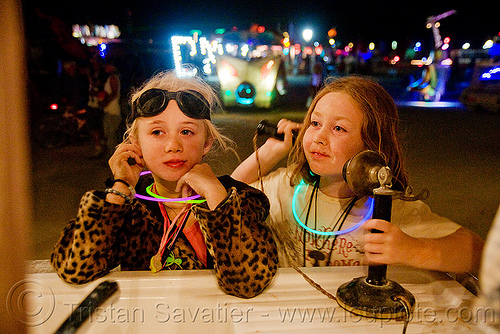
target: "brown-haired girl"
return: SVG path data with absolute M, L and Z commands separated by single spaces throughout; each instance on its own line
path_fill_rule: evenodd
M 302 124 L 281 120 L 278 124 L 278 133 L 285 133 L 284 142 L 270 137 L 256 153 L 243 162 L 232 174 L 234 178 L 249 183 L 262 184 L 271 203 L 270 222 L 279 245 L 281 265 L 316 266 L 345 265 L 360 265 L 369 263 L 400 264 L 435 270 L 455 272 L 477 271 L 483 242 L 476 234 L 445 218 L 432 213 L 428 206 L 419 200 L 413 201 L 394 200 L 391 222 L 371 218 L 372 198 L 355 196 L 343 178 L 342 169 L 347 160 L 364 150 L 373 150 L 384 156 L 394 176 L 393 189 L 403 190 L 409 185 L 398 135 L 398 111 L 391 97 L 378 83 L 363 77 L 351 76 L 328 81 L 315 97 Z M 270 172 L 277 163 L 288 155 L 288 167 Z M 293 146 L 292 139 L 294 130 L 300 130 Z M 384 232 L 377 234 L 365 233 L 375 228 Z M 259 169 L 264 178 L 258 182 Z

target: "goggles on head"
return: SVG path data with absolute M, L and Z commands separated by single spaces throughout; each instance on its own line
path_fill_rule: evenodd
M 154 88 L 144 91 L 133 103 L 131 113 L 131 121 L 138 117 L 152 117 L 157 115 L 164 111 L 170 100 L 175 100 L 177 103 L 181 111 L 188 117 L 196 119 L 206 119 L 210 120 L 210 109 L 208 101 L 200 93 L 191 90 L 171 92 L 161 89 Z

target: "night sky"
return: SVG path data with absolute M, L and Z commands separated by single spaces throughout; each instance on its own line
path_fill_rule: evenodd
M 208 35 L 217 28 L 230 29 L 234 27 L 245 30 L 254 22 L 274 31 L 287 30 L 292 22 L 298 32 L 307 26 L 318 32 L 315 38 L 326 36 L 326 32 L 332 27 L 337 27 L 338 37 L 343 43 L 362 41 L 366 43 L 372 41 L 409 39 L 413 40 L 424 38 L 432 39 L 432 34 L 425 26 L 426 17 L 455 9 L 457 13 L 443 20 L 441 30 L 443 36 L 449 36 L 459 44 L 469 40 L 474 47 L 497 34 L 500 30 L 500 1 L 478 0 L 473 2 L 453 1 L 428 1 L 428 5 L 424 7 L 425 1 L 404 2 L 370 1 L 301 1 L 289 0 L 281 2 L 272 0 L 260 1 L 233 1 L 225 0 L 189 1 L 132 0 L 113 1 L 97 0 L 78 1 L 30 0 L 23 3 L 28 25 L 36 7 L 47 13 L 58 16 L 69 24 L 117 24 L 124 32 L 128 26 L 131 31 L 154 37 L 159 35 L 184 34 L 195 28 Z

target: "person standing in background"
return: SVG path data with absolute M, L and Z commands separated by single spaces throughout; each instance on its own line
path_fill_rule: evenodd
M 76 113 L 85 109 L 88 103 L 88 91 L 89 85 L 88 78 L 80 69 L 75 61 L 65 61 L 62 65 L 62 71 L 59 83 L 58 91 L 60 95 L 60 101 L 66 112 Z
M 104 143 L 103 124 L 104 111 L 102 106 L 105 99 L 104 82 L 105 82 L 104 71 L 98 54 L 92 56 L 90 59 L 90 63 L 88 75 L 89 79 L 89 97 L 87 107 L 87 122 L 91 134 L 91 138 L 94 149 L 94 153 L 89 157 L 92 159 L 96 159 L 104 157 L 106 150 Z
M 311 81 L 309 87 L 309 96 L 306 103 L 306 107 L 309 108 L 316 94 L 320 89 L 323 83 L 324 78 L 323 71 L 323 67 L 321 63 L 320 62 L 316 62 L 313 68 L 313 72 L 311 77 Z
M 104 71 L 107 76 L 107 78 L 104 84 L 104 90 L 106 94 L 103 101 L 101 103 L 104 111 L 103 128 L 106 141 L 107 150 L 110 152 L 114 152 L 115 148 L 121 141 L 119 137 L 119 129 L 122 119 L 120 101 L 120 95 L 121 85 L 119 73 L 117 69 L 113 63 L 108 62 L 104 64 Z

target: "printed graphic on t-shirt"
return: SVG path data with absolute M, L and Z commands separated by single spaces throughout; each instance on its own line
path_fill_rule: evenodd
M 293 237 L 297 245 L 300 245 L 300 254 L 305 255 L 305 262 L 305 266 L 357 266 L 362 265 L 363 253 L 361 240 L 359 240 L 355 237 L 360 233 L 353 232 L 334 236 L 322 236 L 311 233 L 296 225 Z M 323 227 L 320 231 L 329 231 Z M 305 243 L 305 254 L 303 247 Z M 304 238 L 305 231 L 305 240 Z

